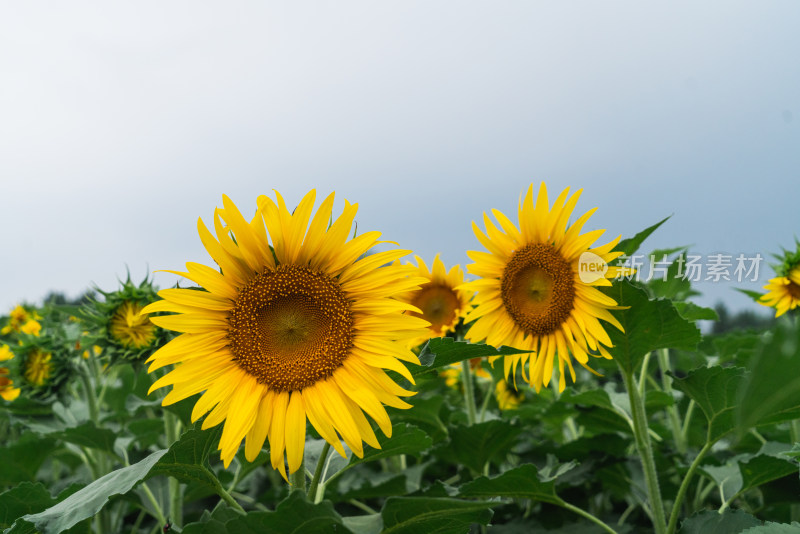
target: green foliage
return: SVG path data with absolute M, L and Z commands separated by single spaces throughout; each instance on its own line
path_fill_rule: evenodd
M 714 367 L 696 369 L 692 371 L 684 378 L 676 378 L 673 384 L 678 389 L 684 392 L 699 405 L 708 421 L 708 428 L 707 441 L 713 443 L 736 428 L 734 421 L 734 411 L 737 405 L 737 395 L 744 382 L 746 371 L 740 368 L 713 366 Z
M 483 501 L 471 501 L 447 498 L 413 497 L 392 497 L 387 500 L 381 512 L 384 526 L 383 534 L 417 534 L 423 532 L 433 534 L 462 534 L 469 531 L 471 524 L 487 525 L 492 516 L 491 503 Z

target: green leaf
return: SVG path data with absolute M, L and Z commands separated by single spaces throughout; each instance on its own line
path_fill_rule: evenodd
M 493 514 L 491 510 L 492 503 L 479 501 L 466 501 L 457 499 L 445 498 L 411 497 L 392 497 L 387 500 L 381 512 L 384 525 L 383 534 L 465 534 L 473 524 L 487 525 Z
M 644 240 L 648 237 L 665 222 L 672 216 L 668 216 L 657 223 L 636 234 L 636 235 L 631 238 L 621 240 L 613 250 L 620 251 L 629 256 L 635 253 L 639 248 Z
M 720 318 L 714 309 L 699 306 L 691 302 L 679 301 L 674 301 L 673 304 L 681 316 L 689 321 L 706 320 L 716 321 Z
M 433 369 L 442 367 L 468 359 L 491 356 L 521 354 L 531 352 L 507 347 L 495 348 L 489 345 L 481 344 L 474 344 L 467 342 L 458 342 L 450 338 L 432 338 L 423 348 L 419 356 L 421 366 L 409 365 L 412 375 L 419 376 Z
M 151 469 L 167 451 L 163 450 L 153 453 L 138 463 L 109 473 L 73 494 L 61 502 L 39 513 L 26 515 L 21 519 L 32 525 L 43 534 L 56 534 L 68 529 L 84 519 L 91 517 L 99 512 L 112 496 L 126 493 L 147 476 Z M 25 531 L 23 522 L 17 521 L 9 534 Z
M 674 378 L 673 386 L 693 399 L 702 410 L 708 421 L 707 440 L 712 443 L 735 429 L 734 418 L 734 411 L 737 405 L 738 390 L 744 382 L 746 373 L 745 369 L 734 367 L 728 367 L 712 366 L 714 367 L 699 368 L 689 372 L 685 378 Z
M 522 431 L 519 426 L 503 420 L 493 420 L 469 426 L 459 425 L 452 429 L 450 435 L 450 444 L 444 448 L 444 453 L 452 454 L 452 458 L 477 472 L 482 472 L 486 463 L 508 452 L 517 440 Z
M 343 517 L 343 522 L 346 527 L 355 533 L 360 534 L 380 534 L 383 529 L 383 520 L 381 514 L 368 514 L 370 515 L 357 516 Z
M 440 416 L 444 400 L 443 396 L 437 396 L 429 398 L 422 398 L 414 397 L 405 400 L 414 406 L 410 409 L 404 409 L 388 408 L 388 412 L 392 421 L 410 423 L 421 428 L 436 441 L 441 441 L 447 437 L 448 431 L 443 422 Z
M 182 482 L 192 485 L 193 491 L 201 487 L 211 491 L 215 491 L 218 483 L 217 478 L 207 469 L 207 461 L 211 452 L 215 450 L 222 431 L 222 424 L 207 430 L 201 430 L 201 423 L 198 422 L 195 426 L 183 433 L 179 440 L 172 444 L 163 456 L 148 474 L 148 478 L 159 475 L 171 476 Z
M 753 527 L 743 530 L 741 534 L 800 534 L 800 523 L 796 522 L 789 524 L 785 524 L 770 522 L 766 522 L 764 525 Z
M 776 423 L 800 418 L 800 326 L 779 323 L 772 331 L 763 337 L 751 362 L 749 376 L 741 388 L 735 416 L 738 431 L 740 435 L 755 426 Z
M 392 426 L 392 438 L 388 438 L 384 436 L 380 436 L 379 441 L 381 445 L 381 449 L 377 449 L 371 448 L 365 449 L 363 459 L 353 455 L 350 464 L 351 466 L 367 462 L 398 455 L 403 454 L 418 456 L 420 452 L 424 451 L 431 447 L 433 441 L 425 432 L 414 426 L 403 423 L 399 423 Z
M 23 482 L 19 485 L 11 489 L 0 494 L 0 528 L 6 528 L 11 526 L 15 520 L 27 514 L 39 512 L 55 504 L 56 502 L 44 486 L 40 483 Z
M 612 287 L 603 289 L 606 294 L 614 299 L 618 304 L 629 308 L 618 313 L 617 316 L 624 329 L 624 333 L 612 327 L 606 329 L 614 346 L 610 351 L 624 372 L 631 374 L 638 367 L 646 353 L 661 348 L 670 348 L 694 350 L 701 338 L 699 329 L 691 322 L 681 316 L 669 300 L 650 300 L 645 291 L 627 282 L 617 282 Z
M 310 503 L 302 491 L 296 490 L 277 506 L 275 511 L 265 512 L 252 512 L 244 516 L 228 521 L 225 525 L 227 534 L 329 534 L 334 532 L 344 534 L 352 534 L 350 530 L 345 526 L 340 515 L 335 511 L 332 504 L 328 500 L 318 504 Z
M 87 421 L 76 427 L 68 428 L 50 435 L 51 437 L 83 447 L 97 449 L 114 455 L 114 443 L 117 437 L 116 433 L 106 428 L 99 428 L 92 421 Z
M 739 467 L 742 478 L 742 492 L 781 478 L 798 472 L 798 464 L 785 456 L 778 454 L 769 454 L 765 449 L 766 445 L 758 455 L 746 461 L 739 462 Z
M 31 433 L 22 435 L 16 443 L 0 448 L 0 486 L 13 486 L 21 482 L 34 480 L 39 469 L 44 461 L 53 451 L 56 447 L 56 441 L 51 438 L 44 438 Z
M 575 461 L 563 465 L 551 476 L 543 476 L 534 465 L 528 464 L 509 470 L 502 474 L 493 478 L 481 477 L 461 486 L 459 494 L 462 497 L 485 498 L 497 497 L 529 499 L 556 504 L 562 504 L 563 500 L 556 495 L 555 486 L 557 476 L 575 467 Z
M 716 511 L 703 511 L 683 521 L 678 534 L 736 534 L 742 532 L 748 528 L 761 525 L 761 521 L 751 515 L 739 510 L 734 511 L 727 509 L 721 514 Z

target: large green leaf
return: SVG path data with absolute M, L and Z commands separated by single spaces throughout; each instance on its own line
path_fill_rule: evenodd
M 620 305 L 628 308 L 616 314 L 624 329 L 623 333 L 613 327 L 605 328 L 614 346 L 610 351 L 622 369 L 627 373 L 633 373 L 647 353 L 660 348 L 670 348 L 694 350 L 701 338 L 699 329 L 690 321 L 681 316 L 669 300 L 650 300 L 644 290 L 627 282 L 616 282 L 612 287 L 603 289 L 604 293 L 611 297 Z
M 629 256 L 635 253 L 639 248 L 644 240 L 648 237 L 665 222 L 672 216 L 668 216 L 657 223 L 636 234 L 635 236 L 621 240 L 613 250 L 620 251 Z
M 489 345 L 464 342 L 458 342 L 451 338 L 433 338 L 423 348 L 419 356 L 421 366 L 409 365 L 413 375 L 418 376 L 434 369 L 442 367 L 468 359 L 491 356 L 521 354 L 531 352 L 508 347 L 495 348 Z
M 332 504 L 328 500 L 318 504 L 310 503 L 302 491 L 293 491 L 285 500 L 278 504 L 274 512 L 252 512 L 244 516 L 227 522 L 226 526 L 228 534 L 325 534 L 334 533 L 348 534 L 352 532 L 344 526 L 341 516 L 335 511 Z
M 747 373 L 743 368 L 714 366 L 710 367 L 699 368 L 689 372 L 685 378 L 674 378 L 673 386 L 693 399 L 702 410 L 708 421 L 707 440 L 712 443 L 735 429 L 734 418 L 734 413 L 737 403 L 738 390 L 744 382 Z
M 735 417 L 738 432 L 742 434 L 755 426 L 776 423 L 800 418 L 800 325 L 782 323 L 772 330 L 771 334 L 763 337 L 750 364 L 750 374 L 740 390 Z
M 210 454 L 215 450 L 222 431 L 221 425 L 205 430 L 200 429 L 202 424 L 198 423 L 183 433 L 179 440 L 172 444 L 163 456 L 148 474 L 148 478 L 159 475 L 171 476 L 182 482 L 192 485 L 193 490 L 200 488 L 216 492 L 217 478 L 207 469 L 207 461 Z
M 790 524 L 786 524 L 771 522 L 767 522 L 761 526 L 752 527 L 742 531 L 741 534 L 800 534 L 800 523 L 794 522 Z
M 92 421 L 87 421 L 76 427 L 68 428 L 50 435 L 51 437 L 83 447 L 97 449 L 114 455 L 114 444 L 118 434 L 106 428 L 99 428 Z
M 737 510 L 735 511 L 728 509 L 721 514 L 716 511 L 707 510 L 699 513 L 683 521 L 678 534 L 737 534 L 748 528 L 761 525 L 761 521 L 746 512 Z
M 470 501 L 448 498 L 410 497 L 392 497 L 387 500 L 381 512 L 384 525 L 383 534 L 463 534 L 468 533 L 472 524 L 487 525 L 492 516 L 491 507 L 493 503 L 480 501 Z
M 0 486 L 13 486 L 21 482 L 34 480 L 39 469 L 44 461 L 53 451 L 56 447 L 56 441 L 51 438 L 43 438 L 31 433 L 22 436 L 16 443 L 0 448 Z
M 359 458 L 354 455 L 351 458 L 350 466 L 402 454 L 418 456 L 420 452 L 424 451 L 431 447 L 433 441 L 425 432 L 414 426 L 403 423 L 399 423 L 392 426 L 392 437 L 388 438 L 382 435 L 379 437 L 380 449 L 369 448 L 365 449 L 363 458 Z
M 452 459 L 478 472 L 482 472 L 486 463 L 508 452 L 517 440 L 522 431 L 519 426 L 503 420 L 493 420 L 469 426 L 459 425 L 452 429 L 450 435 L 450 444 L 440 452 L 448 455 L 452 455 Z
M 528 464 L 509 470 L 502 474 L 493 478 L 480 477 L 462 486 L 459 493 L 460 497 L 485 498 L 500 497 L 529 499 L 556 504 L 564 503 L 556 494 L 555 489 L 556 477 L 575 467 L 574 461 L 561 466 L 548 476 L 544 476 L 534 465 Z
M 102 477 L 55 505 L 39 513 L 26 515 L 15 523 L 9 534 L 15 534 L 29 530 L 31 523 L 41 534 L 56 534 L 68 529 L 79 522 L 98 513 L 112 496 L 126 493 L 147 476 L 153 467 L 168 451 L 162 450 L 153 453 L 138 463 L 112 472 Z
M 0 494 L 0 528 L 6 528 L 11 526 L 15 520 L 27 514 L 35 513 L 43 510 L 55 504 L 56 500 L 52 497 L 46 488 L 40 483 L 24 482 L 13 488 Z

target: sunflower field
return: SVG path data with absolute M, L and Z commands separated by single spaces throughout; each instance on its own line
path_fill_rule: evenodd
M 158 290 L 151 280 L 125 280 L 116 288 L 92 288 L 80 303 L 19 304 L 0 319 L 0 531 L 4 534 L 60 533 L 321 534 L 726 533 L 800 533 L 800 250 L 784 250 L 764 291 L 749 295 L 776 315 L 764 327 L 716 331 L 717 312 L 695 304 L 686 246 L 649 252 L 663 272 L 645 278 L 631 259 L 666 219 L 634 235 L 602 241 L 603 230 L 591 228 L 591 213 L 576 211 L 582 191 L 553 193 L 543 184 L 523 190 L 516 215 L 490 209 L 472 229 L 477 240 L 468 265 L 445 265 L 439 257 L 423 258 L 356 225 L 358 205 L 345 201 L 343 212 L 334 214 L 334 194 L 319 200 L 312 190 L 296 206 L 264 195 L 241 211 L 227 196 L 197 232 L 210 258 L 177 270 L 175 287 Z

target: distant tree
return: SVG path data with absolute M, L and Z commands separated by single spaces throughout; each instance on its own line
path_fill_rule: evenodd
M 735 330 L 764 330 L 773 326 L 775 322 L 774 318 L 767 315 L 759 314 L 750 310 L 745 310 L 734 313 L 730 312 L 725 304 L 720 302 L 716 304 L 715 309 L 719 319 L 713 323 L 712 329 L 712 333 L 717 334 Z

